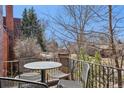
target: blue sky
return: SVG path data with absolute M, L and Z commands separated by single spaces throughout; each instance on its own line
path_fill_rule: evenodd
M 46 13 L 54 16 L 55 14 L 56 16 L 56 12 L 57 14 L 60 8 L 59 6 L 55 6 L 49 5 L 48 6 L 44 5 L 16 5 L 12 7 L 14 8 L 13 9 L 14 17 L 21 18 L 22 17 L 22 13 L 25 8 L 27 8 L 27 9 L 32 7 L 33 6 L 36 12 L 38 17 L 40 18 L 44 18 L 44 15 L 42 14 Z M 3 15 L 5 15 L 5 11 L 3 11 Z M 3 10 L 5 10 L 5 6 L 4 5 Z
M 17 18 L 22 18 L 22 14 L 25 8 L 29 9 L 30 8 L 33 6 L 38 17 L 38 18 L 42 20 L 43 19 L 47 21 L 49 20 L 47 16 L 45 15 L 47 14 L 51 16 L 56 16 L 60 11 L 61 13 L 61 7 L 56 5 L 14 5 L 13 8 L 13 16 Z M 51 32 L 52 31 L 47 30 L 50 28 L 46 28 L 46 32 L 45 30 L 47 38 L 50 38 Z M 5 10 L 5 6 L 3 6 L 3 15 L 5 16 L 6 15 Z
M 33 6 L 35 10 L 35 12 L 36 12 L 39 19 L 43 19 L 49 21 L 47 22 L 51 24 L 51 22 L 45 14 L 47 14 L 54 17 L 60 13 L 61 15 L 62 11 L 61 6 L 57 5 L 59 6 L 55 5 L 14 5 L 13 8 L 13 13 L 14 17 L 19 18 L 23 17 L 22 16 L 22 13 L 24 9 L 24 8 L 28 8 L 27 9 L 32 7 Z M 121 6 L 117 8 L 117 10 L 116 8 L 114 12 L 119 13 L 120 11 L 122 12 L 118 15 L 121 16 L 119 17 L 124 16 L 123 13 L 124 15 L 124 6 Z M 48 39 L 51 35 L 50 33 L 52 32 L 49 30 L 49 26 L 46 30 L 46 35 Z M 97 24 L 97 27 L 96 24 L 95 23 L 91 25 L 94 25 L 96 26 L 93 27 L 98 29 L 98 25 L 99 26 L 99 27 L 103 25 L 100 24 Z M 5 17 L 5 5 L 3 8 L 3 14 Z M 122 24 L 123 22 L 119 25 L 124 25 Z M 124 38 L 123 35 L 122 37 Z M 101 12 L 103 12 L 102 10 Z M 91 26 L 90 24 L 90 28 Z

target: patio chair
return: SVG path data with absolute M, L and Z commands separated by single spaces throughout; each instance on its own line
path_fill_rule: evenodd
M 19 75 L 18 75 L 14 78 L 18 79 L 22 79 L 27 80 L 35 81 L 39 82 L 41 79 L 41 77 L 39 71 L 27 69 L 28 68 L 24 68 L 24 65 L 28 63 L 40 61 L 42 60 L 37 58 L 32 58 L 28 57 L 30 58 L 22 58 L 20 59 L 19 68 Z M 21 73 L 21 74 L 20 75 L 20 73 Z
M 34 81 L 39 82 L 41 80 L 41 76 L 40 73 L 32 72 L 28 73 L 24 73 L 19 75 L 14 78 L 19 79 L 21 79 Z
M 63 69 L 68 69 L 68 73 L 67 71 L 66 73 L 58 69 L 54 69 L 49 71 L 48 73 L 47 71 L 47 75 L 51 77 L 49 78 L 55 79 L 59 79 L 57 80 L 62 79 L 71 79 L 72 77 L 73 72 L 74 72 L 78 69 L 76 68 L 75 67 L 77 63 L 78 62 L 71 62 L 68 64 L 68 68 L 67 66 L 62 66 L 66 68 Z
M 44 83 L 40 82 L 35 82 L 27 80 L 19 79 L 12 78 L 6 77 L 0 77 L 0 88 L 48 88 L 48 85 Z
M 51 70 L 46 74 L 52 78 L 55 78 L 59 80 L 59 79 L 63 79 L 68 78 L 66 79 L 70 78 L 71 74 L 71 70 L 69 68 L 69 60 L 63 60 L 59 58 L 54 60 L 55 61 L 57 61 L 61 63 L 62 65 L 63 66 L 59 69 L 55 69 Z M 69 72 L 69 70 L 70 70 L 70 71 Z
M 48 71 L 48 75 L 52 78 L 60 79 L 69 77 L 71 74 L 72 73 L 65 73 L 58 69 L 54 69 L 56 70 L 51 70 L 49 73 Z
M 61 80 L 60 78 L 60 82 L 59 80 L 57 87 L 60 88 L 80 88 L 84 87 L 85 88 L 87 84 L 88 73 L 90 68 L 89 64 L 87 63 L 83 63 L 82 67 L 83 65 L 82 70 L 81 81 L 67 80 Z

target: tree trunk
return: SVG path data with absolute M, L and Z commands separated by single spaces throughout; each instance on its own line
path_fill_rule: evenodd
M 108 6 L 109 10 L 109 26 L 110 40 L 110 47 L 112 50 L 112 56 L 114 56 L 114 60 L 116 65 L 115 64 L 116 68 L 120 68 L 119 65 L 117 54 L 115 45 L 114 40 L 114 33 L 112 27 L 112 6 L 110 5 Z M 122 77 L 121 70 L 117 70 L 118 78 L 118 87 L 122 87 Z
M 77 48 L 78 46 L 77 54 L 77 58 L 79 61 L 80 57 L 81 46 L 80 41 L 80 34 L 77 34 Z

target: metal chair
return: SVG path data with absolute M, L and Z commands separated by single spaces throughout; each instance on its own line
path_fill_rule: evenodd
M 48 75 L 53 78 L 60 79 L 68 77 L 72 74 L 70 73 L 65 73 L 59 70 L 60 69 L 55 69 L 55 70 L 48 72 Z
M 52 78 L 58 79 L 69 78 L 71 74 L 71 70 L 70 72 L 68 71 L 69 72 L 65 71 L 67 72 L 63 71 L 62 72 L 62 67 L 65 68 L 63 69 L 67 68 L 69 67 L 67 67 L 62 64 L 62 66 L 60 69 L 56 68 L 58 69 L 53 69 L 48 71 L 50 72 L 46 72 L 48 73 L 46 74 Z M 60 60 L 61 59 L 56 60 L 61 63 Z M 55 59 L 54 61 L 56 61 Z
M 34 81 L 38 82 L 41 81 L 41 77 L 40 73 L 32 72 L 28 73 L 24 73 L 15 77 L 17 79 L 22 79 Z
M 18 75 L 14 78 L 19 79 L 25 79 L 25 80 L 38 81 L 36 82 L 40 81 L 41 78 L 39 77 L 41 77 L 39 72 L 37 71 L 32 70 L 24 68 L 24 65 L 28 63 L 33 62 L 39 61 L 42 59 L 34 58 L 22 58 L 20 59 L 19 68 L 19 75 Z M 20 75 L 20 73 L 21 73 L 21 74 Z
M 57 87 L 60 88 L 80 88 L 84 87 L 85 88 L 87 84 L 88 73 L 90 68 L 89 64 L 87 63 L 83 63 L 82 68 L 82 70 L 81 77 L 82 75 L 81 79 L 81 83 L 80 81 L 68 80 L 61 80 L 60 78 L 60 82 L 59 80 Z
M 12 78 L 6 77 L 0 77 L 0 88 L 48 88 L 48 85 L 44 83 L 40 82 L 35 82 L 27 80 L 19 79 Z

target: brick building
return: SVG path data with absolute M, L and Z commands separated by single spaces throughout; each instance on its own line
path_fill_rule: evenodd
M 13 18 L 14 26 L 14 37 L 15 39 L 20 37 L 21 30 L 20 29 L 21 19 L 19 18 Z M 3 17 L 3 23 L 5 27 L 6 30 L 6 17 Z
M 0 71 L 0 75 L 6 76 L 7 72 L 7 64 L 9 64 L 4 62 L 6 61 L 15 59 L 14 58 L 14 54 L 13 50 L 14 42 L 15 38 L 18 38 L 20 36 L 20 32 L 21 30 L 19 28 L 21 21 L 21 19 L 15 18 L 13 18 L 13 6 L 11 5 L 7 5 L 6 8 L 6 17 L 3 17 L 2 19 L 2 6 L 0 6 L 1 8 L 0 12 L 1 20 L 1 28 L 3 24 L 4 29 L 1 29 L 0 32 L 0 37 L 1 35 L 0 40 L 0 44 L 1 42 L 0 47 L 0 53 L 1 51 L 0 56 L 0 67 L 2 70 Z

